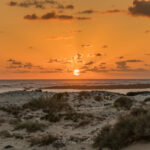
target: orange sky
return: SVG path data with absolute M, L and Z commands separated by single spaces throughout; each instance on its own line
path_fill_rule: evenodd
M 92 79 L 99 78 L 149 78 L 150 74 L 150 5 L 150 1 L 130 0 L 67 0 L 0 0 L 0 16 L 1 20 L 0 27 L 0 79 L 67 79 L 88 78 Z M 80 76 L 74 76 L 72 72 L 76 69 L 80 69 Z

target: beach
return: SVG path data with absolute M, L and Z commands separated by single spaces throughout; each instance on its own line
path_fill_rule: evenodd
M 132 109 L 142 107 L 149 108 L 149 103 L 148 101 L 143 105 L 145 99 L 150 97 L 150 92 L 136 93 L 128 93 L 128 95 L 124 94 L 117 93 L 105 91 L 90 91 L 58 93 L 53 92 L 31 91 L 15 91 L 11 92 L 0 93 L 0 149 L 8 149 L 6 148 L 17 150 L 34 150 L 32 149 L 41 150 L 53 150 L 58 149 L 67 150 L 71 149 L 76 150 L 80 149 L 93 150 L 93 146 L 94 140 L 103 127 L 109 124 L 114 125 L 120 116 L 129 114 Z M 121 97 L 126 97 L 132 100 L 133 103 L 130 109 L 117 109 L 114 105 L 115 101 Z M 52 142 L 44 142 L 40 145 L 41 139 L 40 138 L 46 139 L 51 136 Z M 135 150 L 134 146 L 126 149 L 124 150 Z M 46 100 L 49 99 L 53 103 L 50 103 Z M 41 103 L 42 100 L 46 103 Z M 47 107 L 50 104 L 51 108 Z

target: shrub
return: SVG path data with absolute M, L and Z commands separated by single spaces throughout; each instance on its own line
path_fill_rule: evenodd
M 57 113 L 61 111 L 68 111 L 72 110 L 71 106 L 67 103 L 67 99 L 68 101 L 67 96 L 68 96 L 67 93 L 59 93 L 55 94 L 51 97 L 41 97 L 36 99 L 32 99 L 31 101 L 23 105 L 25 106 L 22 107 L 27 108 L 28 108 L 32 110 L 44 109 L 48 109 L 49 111 L 49 113 Z
M 143 101 L 146 103 L 146 102 L 150 102 L 150 98 L 147 98 Z
M 17 106 L 8 106 L 6 107 L 0 107 L 0 110 L 4 111 L 10 114 L 17 116 L 22 110 L 22 108 Z
M 43 146 L 49 145 L 53 143 L 57 140 L 57 137 L 50 135 L 45 135 L 47 136 L 43 136 L 39 138 L 32 138 L 30 142 L 31 143 L 31 147 L 32 146 L 36 145 Z
M 121 97 L 117 99 L 114 103 L 114 107 L 118 109 L 121 109 L 119 108 L 123 109 L 127 109 L 127 110 L 131 108 L 133 103 L 133 100 L 129 99 L 131 98 L 125 97 Z
M 131 115 L 133 116 L 137 116 L 147 114 L 148 112 L 146 109 L 142 108 L 135 108 L 131 110 Z
M 65 121 L 66 120 L 70 120 L 74 122 L 76 122 L 86 120 L 90 118 L 90 119 L 94 117 L 93 116 L 92 114 L 81 113 L 74 112 L 66 114 L 64 116 Z
M 96 147 L 104 148 L 108 148 L 112 150 L 119 150 L 135 142 L 143 141 L 150 142 L 150 113 L 148 113 L 141 115 L 141 114 L 136 116 L 131 114 L 124 117 L 121 117 L 118 121 L 114 126 L 105 126 L 98 135 L 95 139 L 94 142 L 93 146 Z
M 96 96 L 94 97 L 95 101 L 99 102 L 103 100 L 103 98 L 102 97 L 98 95 L 99 96 Z
M 78 96 L 79 100 L 87 99 L 91 97 L 91 93 L 87 91 L 82 91 L 78 93 L 80 94 Z
M 5 138 L 11 138 L 13 136 L 10 134 L 11 133 L 6 130 L 2 130 L 4 131 L 0 131 L 0 137 Z
M 51 122 L 59 122 L 61 120 L 61 116 L 58 114 L 51 114 L 49 113 L 47 114 L 43 117 L 41 119 L 47 120 Z
M 42 131 L 44 127 L 45 129 L 46 126 L 44 124 L 36 122 L 26 121 L 27 122 L 22 122 L 17 124 L 15 128 L 15 130 L 19 130 L 26 129 L 27 132 L 31 132 Z

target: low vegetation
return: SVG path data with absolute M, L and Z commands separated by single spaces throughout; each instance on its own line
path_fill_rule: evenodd
M 103 99 L 101 95 L 98 95 L 94 97 L 94 100 L 98 102 L 103 101 Z
M 87 91 L 81 91 L 80 93 L 79 91 L 78 100 L 90 99 L 89 98 L 91 97 L 91 93 Z
M 32 138 L 30 142 L 31 144 L 31 146 L 37 145 L 40 146 L 44 146 L 52 144 L 57 140 L 57 137 L 50 135 L 45 135 L 47 136 L 43 136 L 39 138 Z
M 13 137 L 10 132 L 6 130 L 2 130 L 1 132 L 0 130 L 0 137 L 5 138 L 9 138 Z
M 43 130 L 46 126 L 44 124 L 37 122 L 28 121 L 19 123 L 15 126 L 15 130 L 21 130 L 26 129 L 27 132 L 34 132 L 39 131 L 43 131 Z
M 104 148 L 108 148 L 112 150 L 119 150 L 133 143 L 141 141 L 150 142 L 150 113 L 141 108 L 140 109 L 132 111 L 133 112 L 129 115 L 122 117 L 120 117 L 117 123 L 113 126 L 109 125 L 104 127 L 95 139 L 94 142 L 94 147 Z
M 2 105 L 0 108 L 1 111 L 4 111 L 15 116 L 19 116 L 18 115 L 22 110 L 22 108 L 17 106 L 9 106 L 3 107 Z
M 132 106 L 133 104 L 133 100 L 127 97 L 121 97 L 117 99 L 114 103 L 114 107 L 118 109 L 124 109 L 129 110 Z
M 42 97 L 35 99 L 33 99 L 29 102 L 23 105 L 25 106 L 22 107 L 26 108 L 30 108 L 28 109 L 34 110 L 43 109 L 48 110 L 48 112 L 52 113 L 56 113 L 62 111 L 67 111 L 72 110 L 71 106 L 67 103 L 68 99 L 67 96 L 69 95 L 66 93 L 59 93 L 55 94 L 51 97 Z
M 81 113 L 74 112 L 70 113 L 64 115 L 64 120 L 70 120 L 74 122 L 85 121 L 86 120 L 93 119 L 93 115 L 92 114 L 82 113 Z
M 146 102 L 150 102 L 150 98 L 147 98 L 143 101 L 146 103 Z

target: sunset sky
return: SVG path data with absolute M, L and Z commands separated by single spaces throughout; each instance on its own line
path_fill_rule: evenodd
M 130 0 L 0 0 L 0 16 L 1 20 L 0 25 L 0 79 L 79 79 L 105 79 L 112 78 L 150 78 L 150 1 Z M 72 75 L 75 69 L 80 69 L 80 75 L 78 76 Z

